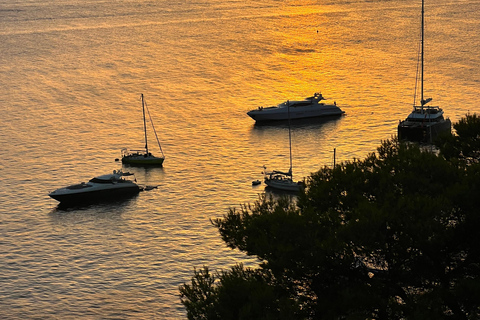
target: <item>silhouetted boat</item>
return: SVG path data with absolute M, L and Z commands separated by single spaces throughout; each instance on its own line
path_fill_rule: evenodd
M 136 184 L 135 180 L 125 179 L 125 177 L 134 176 L 132 173 L 125 173 L 120 170 L 114 170 L 112 174 L 106 174 L 93 178 L 86 183 L 84 182 L 57 189 L 49 194 L 49 196 L 63 204 L 89 203 L 101 200 L 121 199 L 121 198 L 134 195 L 140 192 L 141 188 Z
M 252 186 L 260 185 L 261 183 L 261 181 L 259 180 L 255 180 L 253 181 L 252 182 Z
M 162 166 L 165 159 L 158 137 L 156 133 L 154 125 L 144 99 L 143 93 L 141 95 L 143 114 L 144 129 L 145 141 L 145 150 L 130 150 L 126 148 L 122 149 L 122 163 L 133 165 L 141 165 Z M 148 146 L 147 129 L 146 118 L 146 114 L 145 109 L 147 111 L 152 128 L 155 134 L 160 151 L 163 155 L 161 157 L 157 157 L 152 154 L 149 150 Z
M 274 170 L 270 172 L 266 172 L 266 167 L 264 167 L 264 172 L 265 176 L 264 181 L 269 187 L 280 190 L 297 192 L 304 187 L 303 182 L 293 182 L 292 163 L 292 156 L 291 137 L 291 133 L 290 122 L 288 126 L 289 130 L 289 139 L 290 161 L 290 167 L 288 171 L 289 172 L 285 172 Z M 289 106 L 287 101 L 287 119 L 289 119 L 288 114 Z
M 451 120 L 444 118 L 444 112 L 439 106 L 425 106 L 433 99 L 431 98 L 424 99 L 424 0 L 422 0 L 421 19 L 421 50 L 420 85 L 420 105 L 418 106 L 414 100 L 414 105 L 413 110 L 405 120 L 399 122 L 398 129 L 398 135 L 399 139 L 403 140 L 427 142 L 431 142 L 441 133 L 451 131 Z
M 292 119 L 300 119 L 318 117 L 341 115 L 344 113 L 336 104 L 326 104 L 320 101 L 325 100 L 321 93 L 315 93 L 314 96 L 306 98 L 303 100 L 291 101 L 287 101 L 272 107 L 262 107 L 246 112 L 251 118 L 258 122 L 276 121 Z

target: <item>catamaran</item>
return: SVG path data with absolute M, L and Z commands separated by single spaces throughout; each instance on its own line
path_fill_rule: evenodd
M 425 12 L 424 0 L 422 0 L 421 19 L 421 33 L 420 82 L 420 104 L 418 106 L 414 98 L 414 106 L 412 111 L 405 120 L 399 122 L 398 129 L 398 135 L 399 139 L 404 140 L 432 143 L 438 135 L 443 132 L 447 132 L 451 131 L 451 120 L 444 118 L 444 112 L 439 106 L 425 106 L 433 99 L 424 97 L 424 29 Z

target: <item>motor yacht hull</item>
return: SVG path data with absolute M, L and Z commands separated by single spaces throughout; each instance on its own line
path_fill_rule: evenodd
M 108 174 L 96 177 L 86 183 L 84 182 L 57 189 L 49 194 L 49 196 L 63 204 L 76 204 L 89 203 L 101 200 L 112 200 L 119 199 L 134 195 L 140 192 L 141 188 L 132 180 L 122 178 L 126 176 L 134 176 L 130 173 L 124 173 L 120 170 L 118 171 L 114 171 L 113 174 Z
M 340 108 L 335 105 L 328 105 L 321 104 L 317 105 L 297 107 L 290 107 L 290 111 L 286 110 L 289 108 L 279 107 L 275 107 L 252 110 L 246 113 L 257 122 L 277 121 L 288 120 L 290 115 L 291 120 L 297 119 L 314 118 L 318 117 L 339 116 L 345 113 Z
M 257 122 L 277 121 L 288 120 L 312 118 L 319 117 L 338 116 L 345 113 L 335 104 L 326 104 L 320 101 L 325 100 L 322 94 L 317 92 L 313 96 L 303 99 L 305 100 L 287 101 L 271 107 L 260 107 L 246 113 Z
M 93 188 L 87 191 L 86 190 L 75 192 L 54 192 L 49 194 L 49 196 L 63 204 L 76 204 L 89 203 L 96 202 L 104 200 L 118 200 L 122 199 L 138 194 L 140 190 L 139 186 L 135 185 L 123 186 L 120 188 L 105 188 L 101 189 L 97 188 Z

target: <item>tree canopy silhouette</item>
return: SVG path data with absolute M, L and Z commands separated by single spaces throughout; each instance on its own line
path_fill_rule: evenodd
M 223 218 L 212 221 L 228 246 L 257 257 L 260 261 L 258 269 L 247 268 L 240 264 L 227 271 L 211 273 L 207 267 L 195 272 L 192 282 L 179 287 L 182 301 L 186 308 L 189 319 L 478 319 L 480 315 L 480 251 L 477 233 L 480 227 L 480 165 L 474 161 L 459 161 L 460 156 L 471 158 L 480 151 L 474 146 L 446 156 L 452 140 L 465 138 L 460 132 L 455 136 L 444 138 L 440 155 L 421 149 L 418 145 L 402 143 L 394 139 L 382 142 L 376 153 L 369 154 L 365 159 L 348 161 L 332 168 L 326 167 L 308 177 L 306 190 L 300 194 L 297 201 L 287 198 L 276 200 L 264 195 L 254 204 L 231 209 Z M 467 126 L 478 127 L 479 122 L 466 118 Z M 478 139 L 478 135 L 467 129 L 469 139 Z

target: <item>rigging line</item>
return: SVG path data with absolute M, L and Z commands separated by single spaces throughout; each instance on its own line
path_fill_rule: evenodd
M 425 26 L 424 11 L 424 1 L 422 0 L 422 10 L 421 17 L 420 21 L 421 25 L 420 31 L 418 36 L 419 38 L 417 50 L 417 62 L 416 75 L 414 95 L 414 109 L 417 104 L 416 103 L 418 92 L 420 89 L 420 104 L 423 110 L 423 71 L 424 65 L 423 67 L 424 41 L 424 30 Z M 420 84 L 420 88 L 419 90 L 419 86 Z
M 287 102 L 287 106 L 288 120 L 289 136 L 289 140 L 290 158 L 290 168 L 289 172 L 291 177 L 293 178 L 292 165 L 292 155 L 291 138 L 291 131 L 290 114 L 290 105 L 288 99 Z
M 415 86 L 414 93 L 414 100 L 413 105 L 415 108 L 416 104 L 417 94 L 419 80 L 420 66 L 420 59 L 421 52 L 420 54 L 421 48 L 420 49 L 421 44 L 419 40 L 418 46 L 418 50 L 416 72 Z
M 148 156 L 149 151 L 148 150 L 147 129 L 146 131 L 145 111 L 145 102 L 143 94 L 141 94 L 142 105 L 143 117 L 144 128 L 145 142 L 145 151 Z
M 162 154 L 163 157 L 164 155 L 159 139 L 156 130 L 154 126 L 153 121 L 150 114 L 146 101 L 145 102 L 145 108 L 147 111 L 149 118 L 150 121 L 156 138 L 158 145 Z

